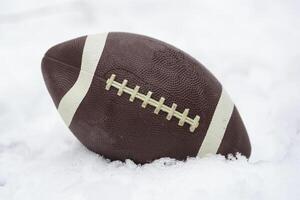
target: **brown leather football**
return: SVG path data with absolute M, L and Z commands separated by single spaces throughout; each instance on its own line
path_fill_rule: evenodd
M 203 156 L 207 154 L 220 154 L 224 155 L 240 153 L 249 158 L 251 151 L 250 142 L 246 130 L 239 113 L 220 83 L 202 64 L 184 52 L 164 42 L 148 37 L 131 33 L 111 32 L 80 37 L 57 45 L 47 51 L 42 61 L 42 71 L 45 82 L 55 104 L 64 121 L 73 133 L 87 148 L 112 160 L 121 160 L 130 159 L 138 163 L 146 163 L 162 157 L 168 157 L 183 160 L 188 157 Z

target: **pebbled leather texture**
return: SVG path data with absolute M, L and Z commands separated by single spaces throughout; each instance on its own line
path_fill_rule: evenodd
M 84 145 L 91 150 L 113 160 L 120 160 L 131 159 L 138 163 L 145 163 L 161 157 L 169 157 L 181 160 L 196 156 L 208 128 L 221 93 L 222 87 L 213 75 L 200 63 L 184 52 L 170 45 L 155 39 L 135 34 L 114 32 L 108 34 L 104 49 L 88 92 L 76 112 L 69 128 Z M 42 63 L 42 71 L 48 89 L 56 106 L 64 94 L 72 87 L 78 76 L 80 69 L 82 51 L 86 37 L 81 37 L 52 47 L 46 54 Z M 167 113 L 161 112 L 156 116 L 153 106 L 141 107 L 142 102 L 137 99 L 130 103 L 128 94 L 117 95 L 117 89 L 111 87 L 110 91 L 105 90 L 105 82 L 112 74 L 116 74 L 116 81 L 121 83 L 124 79 L 128 80 L 128 87 L 133 88 L 139 84 L 141 93 L 145 94 L 149 91 L 153 92 L 152 98 L 158 100 L 162 97 L 166 98 L 165 104 L 171 107 L 172 103 L 178 104 L 177 110 L 181 112 L 186 108 L 190 108 L 189 117 L 194 118 L 196 114 L 200 116 L 200 124 L 194 133 L 189 132 L 189 125 L 186 124 L 182 127 L 178 126 L 178 120 L 174 116 L 169 122 L 166 118 Z M 247 132 L 236 108 L 235 107 L 232 116 L 227 128 L 218 153 L 225 155 L 238 152 L 248 157 L 250 156 L 251 148 Z

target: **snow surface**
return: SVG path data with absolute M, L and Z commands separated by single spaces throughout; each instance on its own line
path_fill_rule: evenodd
M 166 1 L 145 1 L 137 0 L 115 1 L 73 1 L 9 0 L 1 1 L 0 12 L 0 157 L 0 200 L 20 199 L 24 200 L 47 199 L 97 200 L 102 199 L 226 199 L 234 200 L 239 199 L 289 199 L 300 199 L 300 89 L 300 58 L 300 3 L 296 0 L 244 0 Z M 141 166 L 129 161 L 122 163 L 117 161 L 111 162 L 85 149 L 75 138 L 63 123 L 55 108 L 43 82 L 40 67 L 41 58 L 49 47 L 59 42 L 82 35 L 105 31 L 120 31 L 133 32 L 148 35 L 170 43 L 189 53 L 208 67 L 224 85 L 237 105 L 247 127 L 253 148 L 252 158 L 248 161 L 242 157 L 236 160 L 227 160 L 220 156 L 212 156 L 201 159 L 191 158 L 185 163 L 166 158 Z

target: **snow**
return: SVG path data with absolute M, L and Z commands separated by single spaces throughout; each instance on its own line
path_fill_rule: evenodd
M 197 1 L 169 1 L 165 0 L 145 1 L 132 0 L 122 1 L 79 1 L 48 1 L 32 0 L 22 1 L 13 0 L 1 2 L 0 13 L 0 146 L 0 200 L 23 199 L 70 199 L 74 200 L 113 199 L 240 199 L 290 199 L 300 199 L 300 90 L 299 67 L 300 26 L 299 1 L 295 0 L 280 1 L 259 0 L 245 1 L 232 0 L 222 1 L 213 0 Z M 111 162 L 89 151 L 80 144 L 63 123 L 55 108 L 43 82 L 40 67 L 41 58 L 49 47 L 59 42 L 82 35 L 106 31 L 120 31 L 133 32 L 151 36 L 172 44 L 187 52 L 202 62 L 223 84 L 237 105 L 247 127 L 253 150 L 252 155 L 248 162 L 243 156 L 229 161 L 218 155 L 204 158 L 191 158 L 185 163 L 166 158 L 141 166 L 129 161 L 125 163 L 117 161 Z

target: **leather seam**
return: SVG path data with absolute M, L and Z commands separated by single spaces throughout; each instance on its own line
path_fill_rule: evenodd
M 63 65 L 63 66 L 71 68 L 76 70 L 80 72 L 78 73 L 83 72 L 89 74 L 89 75 L 97 77 L 99 80 L 105 83 L 106 83 L 106 79 L 103 78 L 96 74 L 97 73 L 92 74 L 92 73 L 85 70 L 83 70 L 74 66 L 61 61 L 57 59 L 47 55 L 44 55 L 44 58 L 48 59 L 52 61 Z

